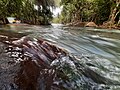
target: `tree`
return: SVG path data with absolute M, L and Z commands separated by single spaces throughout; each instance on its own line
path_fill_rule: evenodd
M 117 21 L 115 21 L 116 17 L 120 14 L 120 0 L 113 0 L 112 3 L 111 12 L 109 18 L 109 22 L 110 20 L 111 24 L 113 24 Z M 119 22 L 120 17 L 119 15 L 119 20 L 118 18 L 117 23 Z
M 61 3 L 61 4 L 63 7 L 62 16 L 64 16 L 62 17 L 67 16 L 66 19 L 67 17 L 68 22 L 81 21 L 81 22 L 86 21 L 88 20 L 86 19 L 88 16 L 88 11 L 90 7 L 89 6 L 91 5 L 88 0 L 62 0 Z
M 61 18 L 64 23 L 75 22 L 75 21 L 86 22 L 92 21 L 98 24 L 104 24 L 102 23 L 110 21 L 113 24 L 120 22 L 120 0 L 61 0 L 61 6 L 63 6 L 62 14 L 62 18 Z
M 109 18 L 110 12 L 112 11 L 110 11 L 112 3 L 110 0 L 94 0 L 93 3 L 92 9 L 94 13 L 93 17 L 93 21 L 97 23 L 98 24 L 103 24 L 103 22 L 107 21 Z
M 54 5 L 54 0 L 0 0 L 0 17 L 1 19 L 5 19 L 6 17 L 11 16 L 21 19 L 22 19 L 23 22 L 26 22 L 32 24 L 48 24 L 49 20 L 51 20 L 52 16 L 52 12 L 50 11 L 50 7 L 53 7 Z M 39 9 L 35 9 L 35 6 L 39 7 L 37 8 Z

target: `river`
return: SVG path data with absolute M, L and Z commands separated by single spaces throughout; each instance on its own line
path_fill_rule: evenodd
M 6 49 L 10 46 L 6 44 L 7 42 L 17 40 L 23 37 L 28 37 L 37 39 L 40 38 L 68 52 L 70 57 L 76 59 L 77 63 L 78 63 L 84 67 L 84 69 L 80 69 L 80 71 L 79 70 L 75 64 L 68 60 L 68 61 L 62 60 L 65 62 L 70 63 L 69 67 L 66 66 L 61 69 L 67 77 L 67 80 L 62 80 L 63 78 L 62 76 L 61 80 L 57 80 L 55 84 L 58 85 L 51 89 L 52 90 L 120 90 L 120 30 L 115 30 L 101 29 L 85 27 L 69 27 L 59 24 L 52 24 L 51 26 L 47 26 L 27 25 L 12 25 L 0 26 L 0 90 L 19 90 L 19 88 L 23 89 L 24 90 L 51 90 L 45 88 L 43 81 L 40 82 L 38 78 L 36 82 L 32 81 L 32 80 L 28 82 L 35 82 L 33 83 L 39 82 L 40 85 L 34 86 L 32 87 L 43 87 L 41 88 L 33 88 L 28 85 L 29 88 L 23 88 L 27 85 L 22 85 L 27 83 L 29 83 L 23 80 L 19 80 L 17 79 L 22 77 L 22 76 L 20 68 L 23 68 L 20 63 L 23 61 L 16 61 L 18 60 L 15 58 L 11 58 L 7 52 L 6 54 Z M 76 69 L 72 68 L 71 68 L 73 64 L 75 65 Z M 9 62 L 11 61 L 15 61 L 17 62 Z M 82 71 L 82 73 L 78 73 L 81 71 Z M 35 68 L 32 70 L 36 70 Z M 88 68 L 90 69 L 85 69 Z M 24 75 L 23 78 L 24 80 Z

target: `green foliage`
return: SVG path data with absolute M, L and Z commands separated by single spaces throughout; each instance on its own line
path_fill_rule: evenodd
M 61 13 L 60 15 L 59 13 L 56 18 L 55 16 L 52 21 L 52 23 L 62 23 L 61 19 L 62 17 Z
M 110 17 L 113 13 L 114 14 L 113 17 L 115 21 L 117 17 L 118 18 L 118 16 L 120 12 L 120 4 L 119 0 L 61 0 L 61 6 L 63 6 L 62 15 L 62 16 L 61 20 L 65 23 L 79 21 L 84 22 L 89 21 L 87 22 L 92 21 L 98 24 L 102 24 L 103 22 L 108 21 L 110 20 L 111 22 Z M 114 13 L 115 11 L 115 15 Z M 118 19 L 116 20 L 118 21 Z
M 95 13 L 94 18 L 93 18 L 96 23 L 101 24 L 109 19 L 109 17 L 111 10 L 111 6 L 112 2 L 109 0 L 94 0 L 93 5 L 93 10 Z M 94 8 L 95 7 L 97 8 Z
M 83 13 L 85 13 L 85 10 L 89 8 L 89 6 L 88 8 L 89 4 L 87 0 L 62 0 L 61 3 L 62 7 L 63 5 L 63 9 L 62 13 L 63 17 L 66 16 L 68 17 L 63 18 L 65 23 L 67 22 L 71 22 L 74 21 L 79 20 L 83 21 L 84 18 L 82 17 L 87 16 Z
M 54 0 L 55 2 L 55 4 L 58 8 L 60 5 L 61 0 Z
M 54 0 L 0 0 L 0 18 L 1 18 L 5 19 L 4 18 L 12 16 L 18 18 L 18 19 L 22 19 L 23 22 L 25 22 L 33 24 L 48 24 L 48 23 L 52 18 L 52 12 L 50 11 L 50 7 L 54 7 Z M 35 9 L 35 6 L 39 8 L 37 9 Z
M 60 19 L 58 17 L 54 17 L 56 18 L 53 18 L 52 23 L 60 23 Z

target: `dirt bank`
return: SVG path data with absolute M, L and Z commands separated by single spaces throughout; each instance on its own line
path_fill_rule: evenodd
M 119 29 L 120 31 L 120 25 L 116 24 L 111 24 L 110 22 L 106 22 L 101 25 L 98 25 L 94 22 L 85 22 L 75 21 L 77 22 L 67 23 L 66 26 L 70 26 L 81 27 L 94 27 L 104 29 Z

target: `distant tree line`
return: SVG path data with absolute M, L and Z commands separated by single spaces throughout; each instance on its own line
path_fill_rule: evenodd
M 62 23 L 66 23 L 78 21 L 85 22 L 90 22 L 90 21 L 94 22 L 99 25 L 104 24 L 102 23 L 109 22 L 111 25 L 116 24 L 120 24 L 120 0 L 61 0 L 61 6 L 63 6 L 63 8 L 60 18 Z
M 49 22 L 52 18 L 52 13 L 50 9 L 50 8 L 54 7 L 55 3 L 54 4 L 54 0 L 0 0 L 0 23 L 4 24 L 8 23 L 7 19 L 5 18 L 10 17 L 16 17 L 18 19 L 22 20 L 22 22 L 25 22 L 31 24 L 49 24 Z

